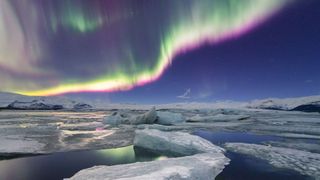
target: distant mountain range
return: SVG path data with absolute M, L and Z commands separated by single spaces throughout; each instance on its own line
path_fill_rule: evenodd
M 0 107 L 3 109 L 10 109 L 31 110 L 49 110 L 70 109 L 87 109 L 92 108 L 92 106 L 88 104 L 60 96 L 45 97 L 43 96 L 26 96 L 12 93 L 0 92 Z
M 312 96 L 293 98 L 271 98 L 259 100 L 255 100 L 248 102 L 244 102 L 224 101 L 209 103 L 194 102 L 188 103 L 176 103 L 156 105 L 123 104 L 113 103 L 95 103 L 94 101 L 86 102 L 80 101 L 61 96 L 44 97 L 40 96 L 25 96 L 17 94 L 11 93 L 0 92 L 0 108 L 4 109 L 16 109 L 39 110 L 47 110 L 70 109 L 90 109 L 94 108 L 115 109 L 135 109 L 139 108 L 144 109 L 148 109 L 153 106 L 155 106 L 158 108 L 184 108 L 188 109 L 209 108 L 238 108 L 261 109 L 292 111 L 315 112 L 320 112 L 320 96 Z
M 313 112 L 320 112 L 320 96 L 306 96 L 308 97 L 288 98 L 281 99 L 277 98 L 272 98 L 260 100 L 256 100 L 252 101 L 246 106 L 247 108 L 260 109 L 284 110 L 298 111 Z

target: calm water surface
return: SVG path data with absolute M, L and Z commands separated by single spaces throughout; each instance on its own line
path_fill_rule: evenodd
M 84 151 L 72 152 L 56 153 L 48 155 L 31 156 L 27 157 L 22 157 L 14 159 L 2 160 L 0 162 L 0 180 L 57 180 L 70 177 L 80 170 L 91 167 L 97 165 L 111 165 L 131 163 L 141 161 L 150 161 L 160 159 L 166 157 L 141 149 L 133 148 L 133 146 L 126 147 L 114 149 L 98 150 Z
M 250 156 L 232 152 L 227 152 L 226 156 L 231 160 L 229 165 L 226 166 L 222 173 L 219 174 L 216 178 L 216 180 L 302 180 L 311 179 L 311 178 L 300 174 L 292 170 L 276 168 L 272 166 L 266 161 Z M 227 142 L 236 142 L 249 143 L 260 144 L 267 141 L 280 141 L 284 139 L 275 136 L 263 135 L 259 135 L 243 133 L 216 132 L 204 131 L 200 130 L 193 133 L 194 134 L 206 139 L 217 145 L 221 145 Z

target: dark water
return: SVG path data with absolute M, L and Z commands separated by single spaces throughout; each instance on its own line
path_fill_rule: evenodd
M 226 155 L 231 161 L 229 165 L 225 167 L 222 173 L 219 174 L 216 178 L 216 180 L 308 180 L 312 179 L 307 176 L 302 175 L 296 171 L 285 169 L 276 168 L 272 166 L 267 162 L 253 157 L 252 156 L 244 155 L 237 153 L 228 152 Z
M 227 152 L 226 156 L 231 160 L 229 165 L 226 166 L 222 173 L 219 174 L 216 178 L 216 180 L 302 180 L 311 179 L 310 177 L 302 175 L 296 171 L 285 169 L 276 168 L 271 165 L 266 161 L 250 156 L 232 152 Z M 236 142 L 249 143 L 260 144 L 266 141 L 279 141 L 283 139 L 275 136 L 260 135 L 241 133 L 216 132 L 204 131 L 196 131 L 194 134 L 206 139 L 217 145 L 221 145 L 227 142 Z
M 165 157 L 152 152 L 147 151 L 143 149 L 133 148 L 133 146 L 129 146 L 127 147 L 119 148 L 115 149 L 99 150 L 84 151 L 74 152 L 56 153 L 48 155 L 31 156 L 27 157 L 22 157 L 14 159 L 0 161 L 0 180 L 57 180 L 70 177 L 80 170 L 91 167 L 97 165 L 111 165 L 131 163 L 141 161 L 150 161 Z
M 271 141 L 279 141 L 283 139 L 281 138 L 276 136 L 264 135 L 259 135 L 244 133 L 239 133 L 219 132 L 201 131 L 203 130 L 199 131 L 192 133 L 199 136 L 210 141 L 211 142 L 217 145 L 219 145 L 223 144 L 227 142 L 237 142 L 248 143 L 261 144 L 262 142 Z

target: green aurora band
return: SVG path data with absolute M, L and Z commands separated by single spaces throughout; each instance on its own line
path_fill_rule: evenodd
M 199 47 L 204 44 L 215 44 L 241 36 L 259 25 L 290 3 L 290 0 L 200 0 L 154 1 L 77 1 L 73 0 L 40 2 L 36 0 L 32 0 L 28 3 L 16 0 L 0 0 L 0 80 L 4 83 L 0 86 L 0 90 L 8 91 L 28 95 L 54 95 L 75 92 L 94 92 L 98 91 L 107 92 L 129 90 L 136 86 L 140 86 L 158 79 L 170 65 L 175 56 Z M 92 57 L 86 57 L 86 48 Z M 35 13 L 28 13 L 30 9 L 36 9 Z M 78 75 L 85 71 L 86 75 Z M 58 63 L 66 65 L 60 67 Z

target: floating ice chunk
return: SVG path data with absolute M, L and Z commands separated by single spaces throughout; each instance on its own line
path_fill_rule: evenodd
M 29 139 L 24 138 L 19 136 L 16 136 L 12 137 L 1 137 L 0 140 L 0 153 L 6 154 L 15 153 L 41 153 L 45 146 L 45 144 L 43 144 L 35 140 Z
M 180 132 L 165 132 L 153 129 L 147 129 L 143 130 L 136 130 L 135 135 L 134 141 L 134 145 L 156 151 L 164 152 L 181 155 L 192 155 L 198 153 L 211 152 L 220 153 L 224 152 L 224 149 L 218 146 L 214 145 L 210 142 L 200 137 L 186 133 Z
M 293 149 L 276 147 L 261 145 L 254 144 L 236 143 L 226 143 L 225 147 L 229 150 L 240 153 L 254 156 L 258 158 L 263 159 L 267 161 L 275 167 L 292 169 L 304 175 L 308 175 L 313 177 L 316 179 L 320 179 L 320 154 L 314 153 L 298 150 Z
M 135 125 L 140 124 L 151 124 L 155 122 L 157 118 L 157 116 L 155 108 L 152 108 L 152 109 L 145 113 L 141 115 L 134 115 L 130 114 L 130 112 L 123 111 L 119 111 L 115 112 L 111 115 L 106 117 L 103 121 L 104 124 L 114 125 L 127 124 Z
M 156 122 L 156 123 L 164 125 L 171 125 L 179 123 L 181 123 L 185 122 L 185 118 L 181 115 L 183 114 L 177 113 L 168 112 L 162 111 L 158 111 L 157 114 L 158 118 Z
M 215 122 L 222 121 L 237 121 L 246 120 L 250 118 L 250 116 L 246 115 L 233 115 L 217 114 L 218 115 L 210 116 L 202 116 L 196 115 L 188 119 L 187 122 L 208 122 L 217 121 Z
M 229 159 L 225 157 L 222 153 L 206 153 L 204 154 L 199 154 L 191 156 L 182 157 L 178 158 L 172 158 L 163 160 L 148 162 L 141 162 L 130 164 L 111 166 L 97 166 L 87 169 L 82 170 L 69 179 L 74 180 L 85 180 L 89 179 L 100 180 L 112 180 L 116 179 L 127 180 L 145 180 L 156 179 L 160 180 L 173 179 L 180 179 L 191 180 L 195 179 L 210 180 L 214 179 L 224 168 L 224 166 L 228 164 Z

